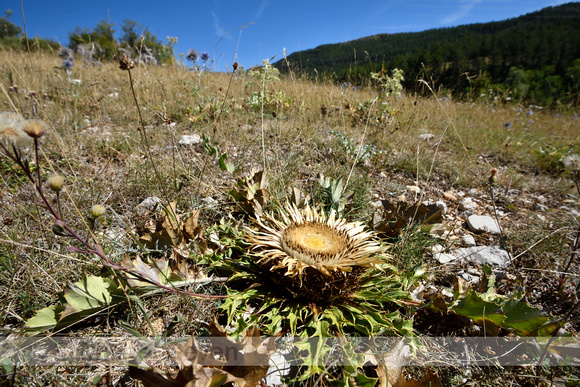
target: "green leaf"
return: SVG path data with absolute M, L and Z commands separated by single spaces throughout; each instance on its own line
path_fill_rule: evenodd
M 64 307 L 55 305 L 51 305 L 36 312 L 34 317 L 30 318 L 26 323 L 24 327 L 28 333 L 33 334 L 45 331 L 53 328 L 57 323 L 57 317 L 64 311 Z
M 75 311 L 80 311 L 99 307 L 110 304 L 112 299 L 109 288 L 114 288 L 115 286 L 114 282 L 110 279 L 96 276 L 89 276 L 80 281 L 73 284 L 69 284 L 69 289 L 65 291 L 65 295 L 64 296 L 69 306 Z
M 224 153 L 222 155 L 219 160 L 219 165 L 221 170 L 223 171 L 227 171 L 231 173 L 232 173 L 236 170 L 232 162 L 227 162 L 228 155 Z
M 523 299 L 518 300 L 508 300 L 503 307 L 506 317 L 501 326 L 516 333 L 516 334 L 526 336 L 537 333 L 540 327 L 544 325 L 549 319 L 540 309 L 532 307 L 526 303 Z
M 491 332 L 501 326 L 506 317 L 500 305 L 485 301 L 484 299 L 471 288 L 468 288 L 466 296 L 462 298 L 450 309 L 458 314 L 470 318 L 480 325 L 488 328 Z

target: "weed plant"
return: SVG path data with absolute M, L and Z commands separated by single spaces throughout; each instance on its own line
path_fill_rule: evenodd
M 130 70 L 131 80 L 116 62 L 91 67 L 78 61 L 66 71 L 56 52 L 36 51 L 28 54 L 7 50 L 0 55 L 0 84 L 3 110 L 46 122 L 49 130 L 32 145 L 20 147 L 22 160 L 28 160 L 28 171 L 6 154 L 15 151 L 6 140 L 0 155 L 0 322 L 5 334 L 24 334 L 23 325 L 44 308 L 60 304 L 84 278 L 104 278 L 111 286 L 109 296 L 121 300 L 102 313 L 84 315 L 62 332 L 155 336 L 200 334 L 214 317 L 223 323 L 223 311 L 232 307 L 232 285 L 217 282 L 180 283 L 160 266 L 164 262 L 183 262 L 201 279 L 227 277 L 249 260 L 241 233 L 244 227 L 254 227 L 254 214 L 240 211 L 240 199 L 229 194 L 238 181 L 254 170 L 264 170 L 270 183 L 253 187 L 270 199 L 259 204 L 271 215 L 288 202 L 295 187 L 320 211 L 337 211 L 351 221 L 370 222 L 379 200 L 412 195 L 405 187 L 418 186 L 423 190 L 418 199 L 441 200 L 444 193 L 484 192 L 490 169 L 498 168 L 493 203 L 508 215 L 500 219 L 514 261 L 497 289 L 498 297 L 525 293 L 527 306 L 548 311 L 570 333 L 576 333 L 578 260 L 571 251 L 577 226 L 578 192 L 563 163 L 568 156 L 579 152 L 580 125 L 574 111 L 551 112 L 532 107 L 479 102 L 459 103 L 434 96 L 380 95 L 380 108 L 373 104 L 378 92 L 370 86 L 354 90 L 334 85 L 324 80 L 314 83 L 294 74 L 286 79 L 273 73 L 267 64 L 253 71 L 224 73 L 204 71 L 202 77 L 178 67 L 137 66 Z M 410 292 L 412 272 L 422 266 L 424 283 L 453 287 L 449 279 L 456 273 L 437 264 L 429 254 L 435 238 L 424 228 L 411 224 L 393 241 L 389 266 L 400 275 L 397 291 Z M 6 362 L 1 378 L 23 384 L 88 382 L 109 377 L 118 382 L 127 372 L 122 364 L 107 370 L 72 368 L 65 374 L 52 367 L 10 367 Z M 138 258 L 156 273 L 154 283 L 135 285 Z M 419 310 L 409 298 L 393 309 L 407 324 Z M 506 385 L 521 373 L 547 379 L 553 370 L 520 368 L 506 378 Z M 160 197 L 159 207 L 143 212 L 135 208 L 147 197 Z M 460 369 L 438 369 L 444 380 L 458 380 L 465 376 Z M 61 191 L 51 191 L 49 179 L 56 175 L 64 177 Z M 546 199 L 550 210 L 539 213 L 533 207 L 540 195 Z M 305 384 L 332 380 L 310 370 Z M 198 134 L 203 144 L 180 144 L 182 136 Z M 338 383 L 361 374 L 353 370 L 350 376 L 328 370 Z M 496 244 L 497 236 L 477 236 L 480 244 Z M 449 215 L 444 221 L 461 228 L 461 222 Z M 415 334 L 430 334 L 422 325 L 415 326 Z M 491 208 L 490 196 L 482 196 L 482 206 Z M 489 373 L 484 369 L 475 375 L 483 381 Z M 438 239 L 439 243 L 452 246 L 456 240 Z M 505 298 L 489 300 L 505 307 Z M 247 197 L 250 210 L 256 201 Z M 240 310 L 227 317 L 240 317 Z M 143 238 L 154 243 L 145 247 Z M 321 327 L 308 327 L 318 333 Z

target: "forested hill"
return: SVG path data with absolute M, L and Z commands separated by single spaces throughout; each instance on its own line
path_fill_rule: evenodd
M 443 87 L 457 94 L 488 93 L 492 90 L 514 98 L 525 98 L 541 103 L 553 103 L 557 100 L 568 103 L 578 103 L 580 87 L 580 3 L 570 3 L 559 6 L 546 8 L 539 11 L 503 21 L 429 30 L 416 33 L 381 34 L 343 43 L 322 45 L 314 49 L 291 54 L 286 58 L 293 71 L 333 75 L 337 81 L 348 81 L 358 84 L 365 82 L 371 72 L 377 72 L 383 68 L 389 71 L 397 67 L 405 71 L 405 86 L 408 90 L 417 91 L 422 87 L 418 79 L 434 80 L 437 87 Z M 285 59 L 274 64 L 282 73 L 289 70 Z

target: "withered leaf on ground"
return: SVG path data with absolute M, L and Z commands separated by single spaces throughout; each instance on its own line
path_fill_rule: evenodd
M 250 328 L 243 333 L 241 340 L 236 340 L 228 336 L 225 331 L 215 324 L 211 324 L 208 328 L 211 337 L 224 339 L 230 349 L 226 351 L 217 351 L 221 348 L 211 348 L 207 351 L 202 350 L 194 337 L 190 338 L 186 344 L 176 346 L 176 361 L 180 370 L 173 374 L 154 368 L 131 366 L 130 371 L 130 376 L 141 381 L 146 387 L 153 386 L 171 387 L 180 386 L 205 387 L 221 386 L 226 383 L 232 383 L 241 387 L 253 387 L 259 385 L 260 381 L 267 375 L 270 355 L 275 350 L 273 338 L 261 339 L 259 330 L 255 328 Z
M 261 215 L 264 207 L 270 198 L 270 194 L 267 188 L 268 181 L 264 170 L 258 171 L 256 169 L 252 169 L 252 171 L 246 176 L 238 180 L 235 187 L 229 191 L 229 194 L 246 213 L 257 215 Z
M 373 225 L 376 230 L 391 237 L 397 237 L 401 232 L 404 227 L 411 223 L 433 224 L 442 222 L 443 209 L 434 204 L 425 204 L 418 202 L 411 205 L 403 201 L 399 201 L 394 203 L 388 200 L 382 200 L 382 213 L 375 213 L 373 216 Z

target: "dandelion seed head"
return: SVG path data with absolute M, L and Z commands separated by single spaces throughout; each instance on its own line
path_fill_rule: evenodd
M 0 112 L 0 141 L 5 145 L 12 145 L 20 147 L 24 146 L 29 142 L 30 138 L 23 132 L 22 127 L 22 120 L 18 114 L 11 112 Z
M 48 124 L 42 120 L 34 119 L 30 119 L 22 122 L 22 131 L 27 134 L 30 138 L 35 139 L 42 137 L 48 128 Z
M 564 164 L 565 168 L 571 171 L 580 171 L 580 155 L 576 154 L 571 154 L 564 159 Z

